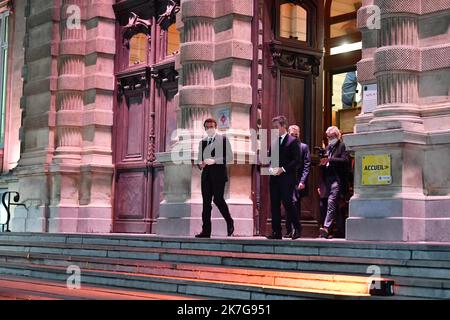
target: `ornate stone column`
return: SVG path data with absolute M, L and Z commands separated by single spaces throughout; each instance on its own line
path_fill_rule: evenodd
M 112 179 L 113 175 L 112 142 L 113 113 L 115 81 L 114 74 L 114 67 L 116 48 L 116 18 L 112 7 L 116 0 L 94 0 L 86 3 L 86 32 L 85 53 L 84 102 L 82 122 L 82 133 L 83 141 L 81 155 L 81 167 L 79 203 L 79 212 L 77 232 L 94 232 L 107 233 L 112 231 Z
M 450 160 L 450 118 L 449 95 L 450 63 L 448 56 L 450 46 L 448 20 L 450 13 L 450 4 L 441 2 L 394 0 L 376 0 L 372 3 L 381 9 L 381 29 L 377 30 L 378 46 L 374 51 L 374 33 L 368 27 L 367 8 L 373 1 L 365 1 L 357 16 L 363 33 L 363 59 L 358 66 L 358 77 L 364 84 L 371 83 L 376 79 L 378 94 L 378 105 L 372 113 L 358 117 L 355 134 L 346 136 L 345 141 L 356 153 L 355 175 L 355 194 L 350 205 L 350 217 L 347 223 L 347 238 L 353 240 L 402 241 L 450 241 L 450 234 L 446 231 L 450 226 L 450 172 L 447 164 Z M 372 155 L 387 155 L 391 157 L 391 185 L 362 185 L 363 170 L 362 166 L 363 158 Z
M 172 151 L 182 147 L 189 152 L 189 159 L 197 159 L 198 144 L 204 133 L 202 126 L 205 119 L 211 116 L 219 118 L 222 111 L 229 114 L 230 125 L 227 130 L 222 130 L 220 134 L 228 134 L 236 157 L 242 158 L 248 153 L 249 140 L 250 108 L 252 103 L 251 70 L 252 51 L 251 32 L 253 9 L 253 0 L 210 1 L 198 0 L 182 0 L 180 17 L 177 24 L 182 36 L 181 50 L 176 66 L 180 74 L 178 127 L 190 131 L 186 136 L 177 136 Z M 165 165 L 165 184 L 164 199 L 160 206 L 160 215 L 157 221 L 156 232 L 161 235 L 192 235 L 201 230 L 201 221 L 202 201 L 200 189 L 200 171 L 190 164 L 176 165 L 171 161 L 171 152 L 157 155 L 158 160 Z M 247 164 L 230 166 L 230 180 L 226 188 L 226 196 L 232 215 L 236 221 L 236 235 L 253 235 L 253 205 L 251 199 L 251 166 Z M 226 235 L 226 225 L 215 207 L 213 213 L 213 235 Z
M 81 0 L 55 0 L 46 2 L 28 1 L 27 10 L 27 38 L 25 42 L 26 65 L 24 69 L 23 124 L 21 130 L 22 151 L 19 166 L 13 171 L 19 180 L 19 191 L 26 207 L 16 210 L 13 221 L 13 231 L 58 232 L 110 232 L 112 224 L 111 194 L 112 184 L 112 162 L 111 139 L 114 81 L 115 19 L 112 7 L 114 0 L 99 0 L 88 2 Z
M 55 25 L 55 29 L 60 35 L 59 52 L 57 58 L 58 77 L 57 82 L 57 90 L 55 94 L 56 110 L 56 149 L 50 170 L 51 174 L 51 189 L 48 228 L 48 232 L 57 232 L 63 230 L 77 232 L 78 214 L 82 136 L 81 132 L 82 122 L 84 82 L 79 80 L 84 79 L 85 65 L 85 8 L 82 0 L 63 0 L 60 7 L 59 25 Z M 71 21 L 69 6 L 74 5 L 76 9 L 74 19 L 78 15 L 79 21 Z
M 357 63 L 358 71 L 358 81 L 361 85 L 363 89 L 371 85 L 377 84 L 377 80 L 374 73 L 375 67 L 374 55 L 378 45 L 378 29 L 372 27 L 377 21 L 373 15 L 375 11 L 374 8 L 373 0 L 366 0 L 358 12 L 358 17 L 357 22 L 362 35 L 363 50 L 362 51 L 362 59 Z M 373 112 L 367 112 L 370 110 L 363 110 L 363 112 L 358 116 L 356 118 L 355 132 L 362 132 L 370 130 L 367 126 L 369 122 L 373 119 Z M 367 25 L 372 22 L 371 26 Z
M 44 3 L 28 0 L 25 9 L 25 15 L 27 27 L 27 33 L 24 40 L 25 56 L 25 65 L 23 70 L 24 86 L 21 102 L 22 114 L 22 126 L 20 130 L 21 150 L 21 156 L 17 167 L 14 171 L 14 175 L 18 178 L 17 190 L 21 195 L 21 200 L 26 204 L 27 208 L 20 207 L 16 209 L 12 218 L 12 231 L 46 232 L 47 228 L 48 205 L 50 200 L 49 183 L 49 167 L 52 161 L 55 148 L 55 130 L 56 109 L 55 107 L 58 72 L 57 68 L 59 48 L 58 43 L 59 36 L 58 32 L 60 9 L 59 1 L 48 1 Z

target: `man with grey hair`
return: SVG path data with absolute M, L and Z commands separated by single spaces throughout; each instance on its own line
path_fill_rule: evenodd
M 337 127 L 333 126 L 328 128 L 326 132 L 328 143 L 325 156 L 320 162 L 321 176 L 319 192 L 320 196 L 321 221 L 320 236 L 327 239 L 332 237 L 332 230 L 337 220 L 339 200 L 341 196 L 345 196 L 348 190 L 348 175 L 349 159 L 345 144 L 341 140 L 341 133 Z
M 301 216 L 301 198 L 307 195 L 307 184 L 310 171 L 311 163 L 311 157 L 308 145 L 301 142 L 300 137 L 300 130 L 299 126 L 295 125 L 291 125 L 289 128 L 289 134 L 293 137 L 297 139 L 300 150 L 300 157 L 299 164 L 297 170 L 297 181 L 295 189 L 293 195 L 293 201 L 296 213 L 295 220 L 291 221 L 287 215 L 286 220 L 286 231 L 285 238 L 292 238 L 293 240 L 297 239 L 301 237 L 301 227 L 299 213 Z

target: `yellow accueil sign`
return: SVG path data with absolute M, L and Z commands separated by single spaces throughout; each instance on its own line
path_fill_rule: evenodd
M 362 185 L 370 186 L 371 185 L 389 185 L 392 183 L 391 164 L 391 154 L 385 154 L 383 155 L 368 155 L 362 157 Z

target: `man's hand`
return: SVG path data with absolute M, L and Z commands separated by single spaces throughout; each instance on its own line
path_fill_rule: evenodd
M 298 190 L 304 190 L 305 189 L 305 185 L 303 183 L 299 183 L 298 188 L 297 186 Z
M 320 165 L 322 166 L 326 166 L 329 162 L 329 159 L 327 158 L 322 158 L 320 161 Z
M 278 168 L 279 167 L 275 168 L 270 168 L 269 171 L 273 176 L 278 176 L 282 174 L 283 173 L 283 169 L 282 168 Z
M 216 164 L 216 161 L 214 159 L 210 158 L 206 159 L 204 160 L 206 161 L 204 161 L 207 166 L 208 164 L 208 166 Z
M 203 161 L 199 164 L 198 165 L 199 169 L 201 169 L 201 170 L 205 168 L 206 167 L 206 163 Z

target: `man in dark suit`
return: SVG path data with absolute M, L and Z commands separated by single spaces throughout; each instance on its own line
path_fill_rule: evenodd
M 216 133 L 217 123 L 215 119 L 210 118 L 203 123 L 208 136 L 199 142 L 198 167 L 202 170 L 201 181 L 201 188 L 203 203 L 202 220 L 203 224 L 201 233 L 196 235 L 197 238 L 210 238 L 211 234 L 211 223 L 212 201 L 215 204 L 224 218 L 227 224 L 227 232 L 228 236 L 232 236 L 234 232 L 234 222 L 230 214 L 228 206 L 224 198 L 225 185 L 228 180 L 227 163 L 233 161 L 233 155 L 230 142 L 226 137 Z
M 272 119 L 273 128 L 278 130 L 278 136 L 273 143 L 270 151 L 271 163 L 271 167 L 268 171 L 271 173 L 270 182 L 271 214 L 272 212 L 272 234 L 266 237 L 269 239 L 282 239 L 281 216 L 281 204 L 282 202 L 287 214 L 294 227 L 294 234 L 298 235 L 300 231 L 299 221 L 296 217 L 296 213 L 292 198 L 296 184 L 297 168 L 300 158 L 300 149 L 297 140 L 288 134 L 287 129 L 287 120 L 283 115 Z
M 307 144 L 301 142 L 300 137 L 300 129 L 297 125 L 293 125 L 289 127 L 289 134 L 293 137 L 297 139 L 300 149 L 300 159 L 297 171 L 297 181 L 295 189 L 293 195 L 293 200 L 296 212 L 296 219 L 300 221 L 301 209 L 301 198 L 308 195 L 307 185 L 311 164 L 311 157 L 309 147 Z M 301 224 L 297 233 L 293 233 L 293 222 L 286 218 L 286 233 L 285 238 L 290 238 L 294 239 L 300 238 L 301 234 Z
M 332 238 L 332 229 L 336 223 L 338 217 L 339 201 L 341 196 L 346 196 L 348 189 L 348 179 L 349 157 L 345 145 L 341 140 L 341 133 L 337 127 L 333 126 L 327 129 L 326 133 L 328 141 L 328 145 L 326 148 L 326 157 L 322 158 L 320 162 L 321 176 L 319 192 L 320 194 L 321 223 L 323 227 L 320 230 L 320 237 L 325 238 Z

